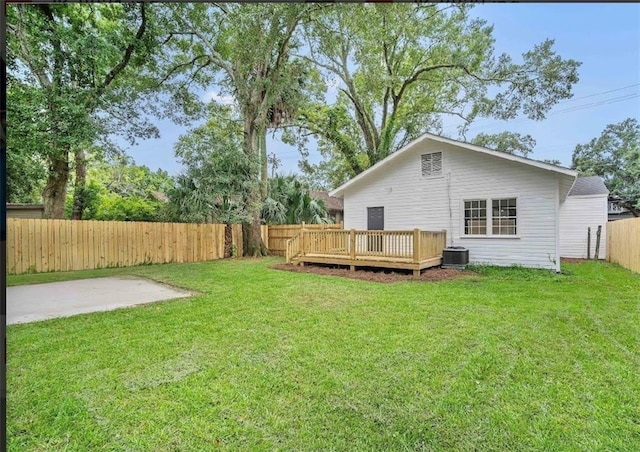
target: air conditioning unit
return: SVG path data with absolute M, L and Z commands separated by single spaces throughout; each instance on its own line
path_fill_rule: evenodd
M 455 246 L 450 246 L 443 250 L 442 264 L 442 268 L 452 268 L 459 269 L 463 270 L 469 262 L 469 250 L 463 247 Z

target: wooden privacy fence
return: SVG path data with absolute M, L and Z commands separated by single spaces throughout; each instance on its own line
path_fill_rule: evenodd
M 273 225 L 269 225 L 268 230 L 268 243 L 266 243 L 269 250 L 270 254 L 276 255 L 285 256 L 287 247 L 287 240 L 297 235 L 303 227 L 309 230 L 343 230 L 343 222 L 336 224 L 305 224 Z
M 627 219 L 612 221 L 607 223 L 607 260 L 617 263 L 637 273 L 640 273 L 640 218 L 631 218 Z
M 153 223 L 149 222 L 81 221 L 41 219 L 7 219 L 7 273 L 12 274 L 35 272 L 63 271 L 130 266 L 148 263 L 195 262 L 224 258 L 224 224 Z M 242 225 L 232 225 L 232 240 L 238 255 L 242 256 Z M 268 229 L 263 225 L 262 230 L 263 240 L 268 241 Z

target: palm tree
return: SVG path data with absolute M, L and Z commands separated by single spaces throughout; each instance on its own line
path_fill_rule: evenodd
M 303 183 L 294 175 L 277 176 L 269 180 L 268 195 L 263 203 L 262 212 L 263 221 L 269 224 L 298 224 L 302 222 L 313 224 L 324 224 L 333 222 L 328 215 L 326 206 L 323 200 L 312 198 L 309 193 L 309 187 Z

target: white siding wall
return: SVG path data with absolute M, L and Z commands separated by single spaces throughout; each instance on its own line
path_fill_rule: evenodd
M 367 229 L 367 207 L 384 206 L 384 226 L 386 230 L 397 230 L 419 228 L 423 230 L 447 230 L 447 244 L 469 248 L 471 262 L 499 265 L 519 265 L 555 269 L 556 251 L 556 191 L 559 185 L 556 176 L 552 173 L 523 164 L 509 161 L 444 144 L 427 140 L 414 150 L 407 152 L 380 170 L 347 188 L 344 194 L 344 228 Z M 518 238 L 475 238 L 463 237 L 463 199 L 506 198 L 517 197 L 517 208 Z M 427 178 L 421 176 L 421 153 L 443 151 L 443 177 Z
M 587 258 L 587 229 L 591 226 L 591 257 L 595 256 L 596 236 L 598 225 L 602 226 L 599 256 L 603 260 L 606 255 L 606 229 L 608 218 L 607 194 L 596 196 L 569 196 L 565 202 L 561 204 L 560 213 L 560 255 L 564 257 Z

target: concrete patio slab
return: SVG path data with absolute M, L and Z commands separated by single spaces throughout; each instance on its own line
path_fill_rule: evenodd
M 107 277 L 99 278 L 40 284 L 7 287 L 7 324 L 24 323 L 93 312 L 106 311 L 169 299 L 189 297 L 191 293 L 177 289 L 144 279 L 129 277 Z

